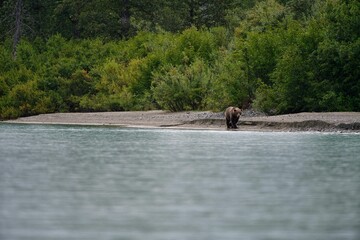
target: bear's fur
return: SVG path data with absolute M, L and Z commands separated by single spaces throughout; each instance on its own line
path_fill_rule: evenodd
M 225 111 L 225 113 L 226 125 L 229 130 L 231 128 L 236 129 L 237 127 L 237 123 L 241 114 L 242 110 L 240 108 L 236 107 L 228 107 Z

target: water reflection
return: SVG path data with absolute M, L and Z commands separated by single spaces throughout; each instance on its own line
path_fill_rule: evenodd
M 359 155 L 360 135 L 297 133 L 222 132 L 212 131 L 187 131 L 152 129 L 125 129 L 117 128 L 14 125 L 0 124 L 0 239 L 7 239 L 197 239 L 358 239 L 360 226 L 360 205 L 359 201 L 360 165 Z

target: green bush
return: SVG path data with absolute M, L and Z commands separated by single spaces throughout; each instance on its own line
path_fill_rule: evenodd
M 154 74 L 154 80 L 152 89 L 155 99 L 160 106 L 161 107 L 173 111 L 194 110 L 198 110 L 204 108 L 204 102 L 212 75 L 207 65 L 201 60 L 197 59 L 189 66 L 167 66 Z
M 176 65 L 189 65 L 197 59 L 202 59 L 207 62 L 210 62 L 214 59 L 216 50 L 215 39 L 213 35 L 209 31 L 199 30 L 194 27 L 191 27 L 180 34 L 175 40 L 173 45 L 167 50 L 166 55 L 166 63 Z
M 245 72 L 243 69 L 243 63 L 237 59 L 237 56 L 233 54 L 230 54 L 225 50 L 216 61 L 212 70 L 212 78 L 209 84 L 208 90 L 206 98 L 206 108 L 211 109 L 216 111 L 220 111 L 224 110 L 227 106 L 237 106 L 241 107 L 243 103 L 247 100 L 251 98 L 252 92 L 251 94 L 252 89 Z
M 12 89 L 6 97 L 2 99 L 2 108 L 1 117 L 6 119 L 7 118 L 12 118 L 22 116 L 28 116 L 40 113 L 39 110 L 43 107 L 41 101 L 43 99 L 44 93 L 36 90 L 35 87 L 35 81 L 29 81 L 29 82 L 17 85 Z M 43 106 L 46 107 L 48 106 Z

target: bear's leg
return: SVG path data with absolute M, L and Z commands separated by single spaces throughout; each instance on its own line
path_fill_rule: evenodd
M 232 125 L 229 119 L 226 119 L 226 121 L 227 129 L 231 128 Z

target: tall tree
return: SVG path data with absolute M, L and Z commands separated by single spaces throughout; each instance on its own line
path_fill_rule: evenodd
M 131 26 L 130 20 L 131 16 L 131 9 L 130 0 L 122 0 L 121 2 L 120 17 L 121 21 L 120 22 L 120 26 L 122 35 L 125 36 L 129 35 L 130 30 Z
M 8 39 L 12 38 L 13 44 L 13 57 L 16 58 L 17 52 L 17 46 L 20 41 L 22 37 L 31 38 L 38 36 L 44 37 L 51 33 L 51 27 L 50 20 L 52 16 L 53 6 L 55 0 L 4 0 L 0 2 L 0 32 L 1 40 Z
M 1 32 L 1 36 L 5 38 L 12 38 L 13 45 L 12 54 L 14 59 L 16 58 L 17 50 L 17 46 L 20 40 L 21 36 L 23 32 L 24 16 L 24 5 L 23 0 L 9 1 L 11 0 L 5 0 L 0 2 L 1 17 L 0 18 L 1 26 L 0 28 Z
M 198 27 L 211 27 L 224 24 L 226 13 L 226 11 L 232 6 L 233 0 L 224 1 L 222 0 L 187 0 L 183 3 L 185 3 L 188 10 L 188 19 L 187 17 L 188 25 L 192 25 Z
M 13 50 L 12 55 L 13 53 L 13 58 L 16 59 L 17 51 L 17 46 L 20 40 L 22 29 L 22 25 L 23 25 L 22 21 L 23 17 L 23 10 L 24 12 L 23 6 L 23 2 L 22 0 L 18 0 L 16 1 L 15 10 L 15 30 L 13 38 Z

